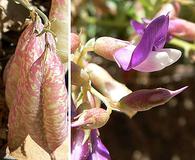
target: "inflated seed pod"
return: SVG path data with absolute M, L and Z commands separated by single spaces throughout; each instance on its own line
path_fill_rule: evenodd
M 131 43 L 127 41 L 125 41 L 118 39 L 110 37 L 101 37 L 99 38 L 95 41 L 94 52 L 99 55 L 109 60 L 114 61 L 114 56 L 113 56 L 116 51 L 121 48 L 128 47 L 126 46 L 131 45 Z
M 7 65 L 4 74 L 5 90 L 6 102 L 10 110 L 8 124 L 8 144 L 10 151 L 13 151 L 19 147 L 23 142 L 28 134 L 25 128 L 24 123 L 27 119 L 23 120 L 22 114 L 20 108 L 22 104 L 23 97 L 25 96 L 23 93 L 23 89 L 25 82 L 26 77 L 24 73 L 28 74 L 30 66 L 36 61 L 39 56 L 43 53 L 45 44 L 44 37 L 44 35 L 43 35 L 39 37 L 37 36 L 37 32 L 39 32 L 43 29 L 43 25 L 42 25 L 40 20 L 37 16 L 37 19 L 29 24 L 20 37 L 17 46 L 15 53 L 12 58 Z M 24 70 L 23 65 L 24 62 L 28 67 Z M 29 56 L 32 58 L 27 58 L 27 56 Z
M 46 151 L 51 154 L 55 149 L 63 143 L 67 134 L 67 121 L 66 117 L 67 111 L 67 93 L 65 85 L 65 68 L 58 57 L 56 53 L 56 49 L 55 42 L 53 37 L 50 33 L 46 33 L 45 40 L 46 38 L 46 43 L 45 50 L 39 59 L 31 66 L 30 71 L 27 76 L 27 80 L 23 88 L 23 93 L 24 95 L 21 107 L 20 107 L 23 119 L 25 119 L 25 127 L 28 133 L 36 143 L 40 145 Z
M 20 37 L 18 42 L 14 56 L 7 65 L 10 67 L 5 67 L 10 69 L 6 69 L 4 73 L 8 78 L 6 78 L 5 87 L 5 92 L 6 102 L 9 108 L 13 105 L 13 101 L 15 98 L 16 91 L 18 87 L 17 88 L 18 79 L 19 79 L 21 75 L 20 70 L 21 72 L 21 66 L 22 64 L 21 59 L 24 55 L 24 57 L 29 54 L 29 55 L 31 59 L 28 59 L 28 65 L 31 66 L 39 56 L 43 53 L 45 44 L 44 43 L 44 36 L 37 36 L 37 32 L 40 32 L 43 28 L 43 26 L 39 18 L 37 20 L 28 25 Z M 27 59 L 24 60 L 27 61 Z
M 51 29 L 56 35 L 57 44 L 56 42 L 57 53 L 63 63 L 67 62 L 68 60 L 69 46 L 68 48 L 69 40 L 69 36 L 67 36 L 69 32 L 69 21 L 70 23 L 69 16 L 69 1 L 67 0 L 52 0 L 52 3 L 50 12 L 49 17 L 51 21 Z

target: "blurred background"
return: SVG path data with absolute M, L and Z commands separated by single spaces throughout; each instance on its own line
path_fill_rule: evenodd
M 109 121 L 100 131 L 102 140 L 110 152 L 111 156 L 113 160 L 195 160 L 195 73 L 195 50 L 193 48 L 186 48 L 184 43 L 182 44 L 167 44 L 166 47 L 171 47 L 179 49 L 184 53 L 178 62 L 158 72 L 150 73 L 142 73 L 134 71 L 125 72 L 118 68 L 115 62 L 108 61 L 91 52 L 91 62 L 94 62 L 105 68 L 114 78 L 128 86 L 133 91 L 141 89 L 162 87 L 175 90 L 176 89 L 187 85 L 189 88 L 164 105 L 144 112 L 140 112 L 130 119 L 124 114 L 113 112 Z M 141 22 L 141 18 L 152 19 L 165 5 L 176 4 L 176 8 L 177 16 L 183 19 L 195 22 L 195 1 L 189 0 L 178 0 L 174 1 L 168 0 L 72 0 L 72 14 L 72 32 L 79 33 L 83 43 L 93 37 L 110 36 L 112 37 L 131 41 L 136 36 L 135 33 L 130 25 L 130 21 L 132 18 Z M 194 41 L 183 41 L 190 45 L 195 46 Z M 195 30 L 195 28 L 190 29 Z

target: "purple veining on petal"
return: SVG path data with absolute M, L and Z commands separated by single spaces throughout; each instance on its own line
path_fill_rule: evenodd
M 146 18 L 142 18 L 143 23 L 138 22 L 134 20 L 133 21 L 132 19 L 130 23 L 132 27 L 138 35 L 143 35 L 144 32 L 146 27 L 147 27 L 147 25 L 151 23 L 151 20 Z M 173 37 L 169 32 L 167 35 L 166 42 L 169 42 Z M 170 20 L 169 23 L 169 31 L 170 29 L 170 22 L 173 20 Z
M 168 30 L 168 27 L 169 17 L 163 15 L 155 19 L 149 24 L 147 28 L 146 28 L 141 40 L 137 46 L 134 51 L 128 67 L 127 70 L 129 70 L 134 67 L 141 63 L 146 59 L 150 52 L 154 49 L 159 49 L 163 47 L 166 41 L 167 34 Z
M 91 133 L 91 137 L 92 149 L 92 153 L 90 155 L 88 160 L 111 160 L 111 159 L 110 155 L 108 151 L 101 141 L 98 135 L 98 130 L 92 130 Z
M 133 28 L 136 32 L 137 34 L 142 35 L 143 35 L 144 31 L 144 30 L 146 27 L 146 25 L 142 23 L 138 22 L 134 20 L 131 20 L 130 23 Z

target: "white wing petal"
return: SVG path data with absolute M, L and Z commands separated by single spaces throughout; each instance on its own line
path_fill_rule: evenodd
M 180 50 L 168 48 L 165 49 L 165 48 L 158 51 L 154 51 L 150 52 L 149 56 L 143 62 L 137 66 L 132 69 L 137 70 L 143 72 L 152 72 L 161 70 L 166 67 L 174 63 L 180 58 L 182 53 L 181 52 Z

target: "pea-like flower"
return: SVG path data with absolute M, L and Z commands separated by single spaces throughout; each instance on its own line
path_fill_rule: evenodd
M 83 130 L 79 128 L 75 128 L 77 129 L 72 130 L 71 135 L 72 133 L 71 140 L 71 160 L 87 160 L 88 157 L 90 152 L 90 139 L 88 139 L 84 142 L 83 142 L 85 134 Z
M 191 28 L 194 28 L 195 27 L 195 23 L 179 18 L 175 17 L 174 18 L 169 20 L 168 31 L 167 41 L 168 40 L 169 40 L 174 36 L 178 37 L 185 40 L 189 40 L 190 41 L 195 39 L 195 31 Z M 131 20 L 131 25 L 134 29 L 138 35 L 143 35 L 145 29 L 148 23 L 150 23 L 150 20 L 146 19 L 143 19 L 144 23 L 141 23 L 134 20 Z
M 187 86 L 174 91 L 172 91 L 164 88 L 148 89 L 144 89 L 133 92 L 128 95 L 121 98 L 119 107 L 118 109 L 126 114 L 131 118 L 136 112 L 141 111 L 145 111 L 157 106 L 162 105 L 166 103 L 172 98 L 182 92 L 187 88 Z
M 101 141 L 101 139 L 100 139 L 98 134 L 98 130 L 92 130 L 91 132 L 91 136 L 92 150 L 89 156 L 89 160 L 111 160 L 111 159 L 110 155 L 108 151 L 104 145 Z
M 164 15 L 161 16 L 155 19 L 146 27 L 144 25 L 136 23 L 134 24 L 137 28 L 137 32 L 142 35 L 140 42 L 136 46 L 131 44 L 123 48 L 118 49 L 115 53 L 114 56 L 115 60 L 117 63 L 123 70 L 128 71 L 131 69 L 137 70 L 143 72 L 152 72 L 160 70 L 172 64 L 177 61 L 180 57 L 182 52 L 176 49 L 167 48 L 163 48 L 166 42 L 168 33 L 169 17 Z
M 85 142 L 84 139 L 85 135 L 84 130 L 80 129 L 82 128 L 76 128 L 78 129 L 74 129 L 74 132 L 72 138 L 71 157 L 72 160 L 111 160 L 111 158 L 109 152 L 105 146 L 100 139 L 98 130 L 96 129 L 91 130 L 89 137 Z

